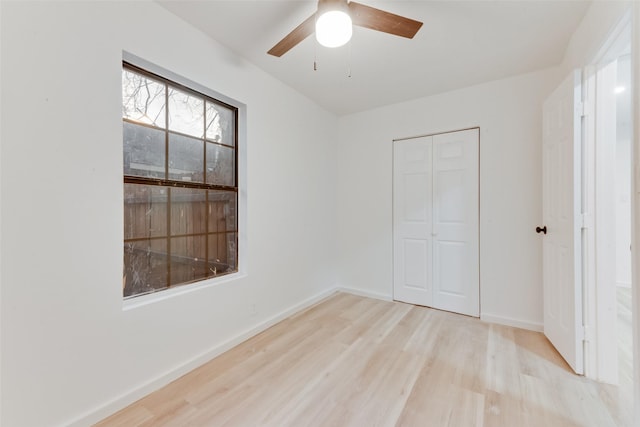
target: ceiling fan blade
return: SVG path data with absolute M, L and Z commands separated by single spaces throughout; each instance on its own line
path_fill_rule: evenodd
M 424 23 L 417 21 L 365 5 L 354 2 L 348 2 L 349 9 L 353 24 L 366 28 L 391 34 L 407 38 L 413 38 Z
M 315 13 L 307 19 L 292 31 L 266 53 L 278 57 L 280 57 L 305 39 L 315 31 Z

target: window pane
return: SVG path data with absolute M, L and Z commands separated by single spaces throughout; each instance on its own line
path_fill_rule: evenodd
M 164 187 L 135 184 L 124 184 L 124 239 L 132 239 L 153 237 L 166 236 L 167 232 L 167 197 L 168 189 Z
M 167 288 L 167 254 L 166 239 L 155 239 L 135 242 L 125 242 L 124 247 L 124 275 L 123 292 L 125 297 L 133 295 L 143 294 L 162 289 Z
M 206 179 L 207 183 L 228 186 L 235 186 L 235 150 L 231 148 L 209 143 L 206 144 L 207 154 L 206 152 L 207 160 L 207 174 Z
M 206 114 L 207 121 L 206 138 L 212 141 L 223 144 L 233 146 L 235 145 L 235 111 L 214 103 L 207 101 L 206 106 L 207 109 Z
M 124 174 L 146 177 L 150 177 L 165 178 L 165 132 L 163 131 L 133 124 L 127 122 L 123 122 L 123 138 Z
M 169 87 L 169 129 L 197 137 L 204 138 L 204 100 L 200 98 L 179 90 Z
M 204 141 L 179 135 L 170 134 L 169 139 L 169 179 L 185 181 L 203 182 L 204 154 Z
M 137 73 L 123 69 L 122 77 L 123 81 L 122 93 L 123 97 L 123 117 L 140 122 L 164 128 L 165 126 L 165 85 L 150 79 Z
M 225 234 L 213 234 L 209 235 L 209 255 L 210 265 L 212 265 L 213 271 L 217 275 L 233 272 L 237 270 L 237 233 L 227 233 Z
M 236 192 L 220 191 L 209 191 L 209 232 L 222 232 L 237 231 L 236 208 Z
M 191 236 L 189 237 L 176 237 L 171 239 L 171 285 L 188 282 L 207 277 L 208 266 L 206 260 L 206 236 Z
M 176 235 L 206 233 L 206 222 L 207 218 L 206 199 L 206 190 L 202 189 L 180 188 L 173 188 L 171 191 L 171 234 Z

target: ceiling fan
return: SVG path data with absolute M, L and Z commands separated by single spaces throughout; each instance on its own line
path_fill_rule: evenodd
M 413 38 L 424 23 L 348 0 L 319 0 L 316 12 L 292 31 L 266 53 L 278 57 L 280 57 L 309 36 L 315 32 L 317 41 L 324 46 L 331 47 L 342 46 L 350 40 L 352 33 L 352 25 L 358 26 L 407 38 Z

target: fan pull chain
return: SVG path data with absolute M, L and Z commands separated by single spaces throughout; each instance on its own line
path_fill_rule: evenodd
M 317 43 L 314 43 L 314 55 L 313 70 L 316 71 L 317 71 Z
M 348 66 L 348 78 L 351 78 L 352 74 L 351 72 L 352 60 L 352 53 L 353 37 L 349 42 L 349 47 Z

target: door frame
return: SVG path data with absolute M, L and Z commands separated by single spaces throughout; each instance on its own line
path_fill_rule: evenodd
M 640 84 L 637 84 L 640 80 L 640 3 L 633 2 L 631 10 L 632 15 L 631 34 L 631 81 L 636 83 L 632 85 L 632 132 L 631 155 L 633 159 L 633 176 L 631 186 L 633 196 L 632 209 L 632 217 L 636 220 L 631 224 L 632 230 L 632 304 L 633 315 L 632 320 L 634 376 L 635 381 L 634 400 L 634 419 L 636 424 L 640 423 L 640 341 L 638 337 L 640 333 L 640 290 L 638 285 L 640 277 L 640 250 L 634 248 L 640 248 Z

